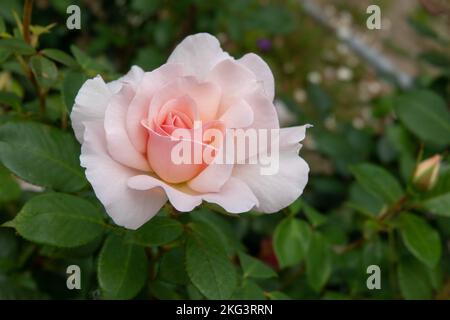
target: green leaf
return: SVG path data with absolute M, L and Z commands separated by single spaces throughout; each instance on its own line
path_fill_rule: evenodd
M 18 240 L 13 229 L 0 228 L 0 273 L 7 272 L 15 267 L 17 263 L 17 259 L 19 251 L 19 245 Z
M 41 124 L 30 122 L 11 122 L 4 125 L 0 126 L 0 159 L 3 164 L 16 175 L 31 183 L 61 191 L 72 192 L 82 189 L 86 184 L 85 176 L 79 164 L 79 147 L 73 136 L 58 129 Z
M 230 298 L 237 284 L 237 277 L 235 268 L 229 259 L 221 240 L 213 230 L 211 230 L 207 224 L 200 222 L 194 222 L 189 225 L 190 229 L 187 235 L 186 248 L 186 269 L 190 279 L 203 295 L 210 299 L 226 299 Z
M 77 62 L 69 55 L 63 51 L 56 49 L 43 49 L 45 50 L 41 50 L 41 53 L 47 57 L 53 60 L 63 64 L 69 67 L 75 67 L 77 66 Z
M 96 61 L 74 45 L 71 46 L 71 51 L 75 58 L 75 59 L 84 71 L 91 72 L 96 71 L 96 72 L 104 70 L 104 67 Z
M 277 276 L 276 272 L 271 268 L 258 259 L 241 252 L 239 252 L 239 257 L 242 268 L 244 272 L 243 278 L 249 277 L 254 278 L 269 278 Z
M 425 52 L 424 52 L 419 55 L 419 59 L 421 59 L 425 61 L 434 66 L 444 68 L 450 69 L 450 60 L 448 56 L 445 53 L 433 50 Z
M 22 274 L 13 274 L 9 276 L 0 273 L 0 300 L 27 300 L 50 299 L 46 294 L 39 292 L 36 284 L 31 274 L 27 272 Z
M 18 183 L 11 174 L 6 168 L 0 165 L 0 204 L 8 202 L 15 200 L 20 197 L 21 191 Z
M 217 236 L 226 250 L 228 255 L 230 256 L 236 253 L 236 250 L 242 249 L 242 246 L 238 238 L 236 237 L 235 232 L 228 220 L 226 220 L 223 216 L 205 209 L 202 209 L 197 211 L 191 212 L 189 216 L 194 221 L 198 221 L 206 224 L 209 228 L 215 232 Z
M 20 110 L 20 105 L 21 101 L 20 97 L 13 93 L 8 92 L 0 91 L 0 104 L 1 104 L 12 107 L 12 108 L 16 110 Z
M 427 200 L 423 202 L 424 207 L 430 211 L 432 213 L 443 216 L 450 217 L 450 193 L 448 193 Z
M 371 164 L 365 163 L 357 165 L 351 167 L 351 170 L 362 187 L 380 199 L 390 204 L 395 203 L 403 194 L 402 188 L 397 180 L 386 170 L 378 166 Z
M 101 235 L 103 231 L 103 225 L 102 216 L 96 207 L 89 202 L 75 196 L 58 193 L 49 193 L 36 196 L 26 203 L 22 209 L 12 222 L 8 222 L 8 226 L 13 226 L 18 232 L 22 236 L 29 241 L 61 247 L 76 247 L 88 243 Z
M 310 286 L 317 292 L 321 290 L 328 280 L 331 273 L 331 253 L 330 248 L 325 238 L 318 232 L 314 232 L 311 237 L 309 248 L 306 257 L 306 272 L 307 280 Z
M 123 241 L 123 239 L 115 235 L 111 235 L 105 242 L 99 256 L 98 269 L 98 280 L 103 293 L 103 297 L 107 299 L 130 299 L 136 296 L 146 282 L 148 270 L 148 263 L 144 248 L 140 246 L 134 245 Z
M 264 291 L 256 283 L 249 279 L 245 279 L 242 283 L 242 284 L 235 292 L 232 297 L 232 300 L 265 300 L 265 298 Z
M 418 261 L 414 259 L 410 258 L 409 259 L 403 258 L 400 262 L 398 269 L 398 277 L 399 287 L 403 297 L 408 300 L 429 299 L 432 297 L 432 289 L 428 275 L 425 266 Z
M 428 19 L 424 19 L 423 17 L 415 16 L 416 17 L 412 17 L 408 18 L 408 22 L 411 27 L 419 34 L 425 37 L 436 40 L 439 40 L 439 36 L 437 32 L 433 30 L 428 21 Z
M 292 300 L 289 296 L 282 292 L 278 291 L 271 291 L 273 292 L 268 292 L 267 295 L 270 300 Z
M 6 31 L 6 28 L 4 20 L 0 15 L 0 34 Z
M 183 298 L 179 292 L 177 292 L 177 288 L 174 284 L 168 283 L 165 282 L 157 279 L 157 280 L 150 282 L 149 286 L 151 295 L 156 298 L 160 300 L 178 300 L 183 299 Z
M 395 107 L 397 114 L 400 119 L 408 129 L 422 139 L 435 144 L 446 145 L 450 143 L 450 113 L 447 108 L 445 102 L 441 97 L 430 91 L 422 90 L 418 90 L 406 93 L 396 98 L 395 103 Z
M 62 85 L 62 89 L 61 89 L 63 101 L 64 101 L 67 111 L 70 113 L 75 102 L 75 98 L 79 90 L 83 84 L 87 79 L 86 75 L 80 72 L 74 71 L 69 71 L 65 76 Z
M 174 284 L 185 285 L 189 283 L 189 279 L 185 269 L 184 263 L 185 257 L 184 251 L 179 247 L 173 249 L 166 253 L 162 256 L 159 268 L 158 275 L 163 281 Z
M 436 266 L 440 259 L 442 249 L 439 234 L 429 225 L 425 219 L 409 213 L 402 213 L 399 219 L 400 232 L 404 243 L 410 252 L 417 258 L 431 268 Z
M 30 45 L 23 40 L 24 39 L 12 38 L 9 38 L 5 39 L 0 39 L 0 48 L 3 48 L 9 51 L 9 52 L 21 55 L 30 55 L 35 53 L 35 49 Z
M 154 217 L 146 223 L 136 231 L 130 231 L 130 240 L 134 243 L 146 246 L 153 245 L 162 245 L 171 242 L 179 237 L 183 232 L 183 227 L 181 223 L 171 218 L 165 217 Z
M 421 203 L 428 211 L 434 214 L 446 217 L 450 217 L 450 167 L 445 169 L 441 170 L 436 186 L 427 194 L 427 198 Z
M 274 234 L 274 250 L 281 268 L 292 266 L 301 262 L 308 248 L 311 232 L 309 225 L 304 221 L 291 217 L 287 217 L 276 227 Z
M 306 216 L 311 223 L 314 227 L 318 227 L 324 224 L 327 220 L 326 216 L 325 216 L 312 207 L 304 203 L 303 205 L 303 209 Z
M 30 65 L 31 69 L 37 80 L 40 85 L 47 88 L 52 86 L 56 81 L 58 77 L 58 71 L 56 65 L 50 60 L 42 56 L 33 56 L 30 60 Z

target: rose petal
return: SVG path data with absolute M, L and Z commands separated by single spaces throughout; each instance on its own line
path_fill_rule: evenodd
M 252 109 L 250 105 L 243 99 L 239 99 L 228 108 L 220 118 L 220 120 L 224 122 L 227 128 L 244 128 L 250 126 L 254 121 L 254 114 Z
M 259 200 L 259 204 L 256 209 L 261 212 L 271 213 L 276 212 L 289 205 L 297 199 L 302 193 L 308 179 L 309 168 L 307 163 L 297 154 L 301 146 L 296 139 L 304 136 L 305 126 L 280 130 L 280 141 L 279 164 L 278 173 L 271 175 L 261 175 L 261 164 L 249 164 L 235 165 L 232 176 L 241 180 L 247 184 Z M 274 190 L 282 190 L 282 192 L 274 192 Z
M 208 193 L 203 195 L 202 197 L 205 201 L 216 204 L 220 206 L 230 213 L 240 213 L 249 211 L 259 204 L 258 200 L 252 191 L 247 184 L 243 183 L 241 180 L 231 177 L 223 186 L 219 192 L 215 193 Z
M 222 109 L 229 107 L 229 100 L 232 99 L 241 98 L 243 94 L 253 91 L 257 86 L 257 82 L 254 74 L 250 70 L 233 60 L 228 59 L 222 61 L 215 66 L 207 76 L 207 81 L 215 83 L 221 89 L 222 95 L 221 108 L 219 111 L 220 116 L 227 109 Z
M 271 102 L 274 98 L 275 90 L 274 77 L 269 67 L 266 62 L 257 55 L 253 53 L 250 53 L 245 55 L 241 58 L 237 60 L 240 64 L 245 66 L 247 68 L 252 71 L 258 81 L 261 81 L 263 84 L 265 94 Z
M 252 91 L 247 93 L 243 98 L 250 106 L 253 109 L 254 119 L 251 127 L 257 129 L 268 129 L 279 128 L 279 123 L 275 107 L 272 101 L 263 93 L 261 88 L 257 88 Z
M 162 135 L 149 128 L 149 133 L 147 157 L 151 167 L 158 176 L 165 181 L 171 183 L 179 183 L 187 181 L 191 179 L 201 172 L 205 168 L 205 164 L 200 160 L 195 164 L 193 156 L 189 158 L 190 163 L 181 163 L 179 164 L 174 162 L 172 152 L 177 145 L 184 150 L 190 149 L 193 155 L 196 142 L 188 141 L 182 141 L 175 139 L 167 135 Z M 203 149 L 203 145 L 199 144 L 199 148 Z
M 216 119 L 216 115 L 220 104 L 221 92 L 219 87 L 213 83 L 203 82 L 198 82 L 194 77 L 182 77 L 173 81 L 162 88 L 157 92 L 152 100 L 149 108 L 148 119 L 150 121 L 158 115 L 162 107 L 170 100 L 176 99 L 186 95 L 195 102 L 196 108 L 196 113 L 195 120 L 201 120 L 204 122 L 210 121 Z
M 133 66 L 127 74 L 119 79 L 106 84 L 100 76 L 87 80 L 80 89 L 75 99 L 75 103 L 72 109 L 71 116 L 72 127 L 73 127 L 77 140 L 81 143 L 83 142 L 84 128 L 82 123 L 86 121 L 98 120 L 102 120 L 107 106 L 112 95 L 120 91 L 123 82 L 128 83 L 135 88 L 141 80 L 143 72 L 141 68 L 137 66 Z
M 193 210 L 197 206 L 201 204 L 202 200 L 198 193 L 191 190 L 187 187 L 182 185 L 177 185 L 176 189 L 175 187 L 149 175 L 136 175 L 128 179 L 128 186 L 133 189 L 142 191 L 149 190 L 160 187 L 163 188 L 169 200 L 174 207 L 178 210 L 184 212 L 188 212 Z
M 214 159 L 208 165 L 205 169 L 187 183 L 190 188 L 198 192 L 205 193 L 215 192 L 219 192 L 223 186 L 229 179 L 231 175 L 233 168 L 233 164 L 226 163 L 226 155 L 223 153 L 227 151 L 224 147 L 226 144 L 225 128 L 221 129 L 222 135 L 222 141 L 219 143 L 216 142 L 214 145 L 216 148 L 216 155 Z
M 131 141 L 138 152 L 142 153 L 146 153 L 148 133 L 146 129 L 141 126 L 141 121 L 147 117 L 148 111 L 152 96 L 161 88 L 171 81 L 172 81 L 183 74 L 182 66 L 178 64 L 166 64 L 150 72 L 146 72 L 143 76 L 140 84 L 133 99 L 129 105 L 126 118 L 126 126 L 128 135 Z
M 215 203 L 221 206 L 230 213 L 239 213 L 249 211 L 259 202 L 248 186 L 237 179 L 231 178 L 224 186 L 220 192 L 215 193 L 199 194 L 191 190 L 185 186 L 179 186 L 175 187 L 148 175 L 139 175 L 130 178 L 128 181 L 128 187 L 138 190 L 150 190 L 157 187 L 163 188 L 170 202 L 178 211 L 187 212 L 191 211 L 197 206 L 201 204 L 203 199 L 208 202 Z
M 225 59 L 230 58 L 228 54 L 221 49 L 219 41 L 213 36 L 207 33 L 199 33 L 187 37 L 176 47 L 168 59 L 168 63 L 179 63 L 183 65 L 187 75 L 194 75 L 198 80 L 203 80 L 207 74 L 216 64 Z
M 102 126 L 95 122 L 84 122 L 85 128 L 84 141 L 81 152 L 81 165 L 86 168 L 86 177 L 91 184 L 97 197 L 105 207 L 108 214 L 114 221 L 118 225 L 131 229 L 137 229 L 155 215 L 166 202 L 167 198 L 163 191 L 156 189 L 145 191 L 139 191 L 128 187 L 127 182 L 129 178 L 138 174 L 138 171 L 123 166 L 110 157 L 106 149 L 106 142 Z
M 110 103 L 105 112 L 104 127 L 107 146 L 107 149 L 112 158 L 124 165 L 129 167 L 144 171 L 150 171 L 150 167 L 145 156 L 136 150 L 129 138 L 126 128 L 126 117 L 129 101 L 134 93 L 130 87 L 124 85 L 120 93 L 112 97 Z M 126 91 L 132 91 L 127 93 Z
M 86 121 L 103 120 L 105 111 L 110 99 L 113 95 L 101 77 L 100 75 L 94 78 L 87 80 L 80 89 L 75 99 L 75 103 L 71 113 L 71 121 L 77 140 L 81 143 L 83 143 L 84 127 L 82 123 Z

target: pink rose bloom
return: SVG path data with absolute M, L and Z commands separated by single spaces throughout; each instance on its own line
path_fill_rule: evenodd
M 204 201 L 217 204 L 230 213 L 240 213 L 252 210 L 268 213 L 276 212 L 289 205 L 301 195 L 307 182 L 309 169 L 307 164 L 298 154 L 301 146 L 299 142 L 304 138 L 306 126 L 280 129 L 276 173 L 268 175 L 261 174 L 261 163 L 219 163 L 202 161 L 198 163 L 174 163 L 172 149 L 181 141 L 173 136 L 177 129 L 195 132 L 194 123 L 201 121 L 201 130 L 213 129 L 226 135 L 236 129 L 279 129 L 279 122 L 274 104 L 274 78 L 267 64 L 258 55 L 250 53 L 237 60 L 222 50 L 217 39 L 209 34 L 202 33 L 186 37 L 175 49 L 166 64 L 148 73 L 136 66 L 120 79 L 106 84 L 100 76 L 86 81 L 77 94 L 71 116 L 72 125 L 78 141 L 82 144 L 80 161 L 98 198 L 116 224 L 131 229 L 138 228 L 154 216 L 168 200 L 176 209 L 183 212 L 191 211 Z M 219 153 L 224 142 L 205 139 L 193 140 L 186 143 L 202 145 L 202 150 L 211 147 Z

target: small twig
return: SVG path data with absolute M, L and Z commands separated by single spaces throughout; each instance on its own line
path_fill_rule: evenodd
M 449 278 L 443 286 L 441 290 L 435 295 L 435 299 L 438 300 L 449 300 L 450 298 L 450 280 Z
M 392 217 L 399 213 L 403 210 L 405 202 L 407 201 L 407 197 L 403 196 L 376 219 L 379 223 L 383 223 L 387 219 Z M 339 254 L 344 254 L 352 250 L 361 247 L 369 239 L 362 237 L 355 241 L 345 245 L 341 246 L 335 246 L 334 251 Z
M 29 44 L 31 44 L 30 31 L 30 25 L 31 21 L 32 9 L 33 0 L 25 0 L 23 18 L 23 32 L 24 40 Z
M 29 79 L 33 86 L 37 94 L 39 102 L 39 107 L 41 115 L 45 115 L 46 94 L 40 87 L 34 74 L 28 64 L 28 60 L 25 62 L 19 55 L 19 61 L 24 69 L 25 73 Z M 24 6 L 24 10 L 22 26 L 24 39 L 27 43 L 31 45 L 30 28 L 32 13 L 33 0 L 25 0 Z
M 403 207 L 403 206 L 407 200 L 407 198 L 408 197 L 404 196 L 402 197 L 390 207 L 384 213 L 379 216 L 377 220 L 380 222 L 382 222 L 385 220 L 389 217 L 391 217 L 402 211 Z

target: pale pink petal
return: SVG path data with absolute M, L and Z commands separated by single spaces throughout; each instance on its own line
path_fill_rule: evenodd
M 97 76 L 97 77 L 87 80 L 80 89 L 75 99 L 75 103 L 72 109 L 71 116 L 71 123 L 77 140 L 81 143 L 83 142 L 84 128 L 83 122 L 88 121 L 102 121 L 104 118 L 105 111 L 112 96 L 111 92 L 101 77 L 102 76 Z
M 144 74 L 144 72 L 139 66 L 133 65 L 135 66 L 132 66 L 129 72 L 125 75 L 116 80 L 112 81 L 108 83 L 107 84 L 108 87 L 113 94 L 118 93 L 121 89 L 123 84 L 125 83 L 129 85 L 130 85 L 135 91 L 138 86 Z
M 231 178 L 223 187 L 220 192 L 214 193 L 200 194 L 195 192 L 184 186 L 177 185 L 176 187 L 159 180 L 149 175 L 140 175 L 129 178 L 128 183 L 129 187 L 138 190 L 150 190 L 154 188 L 160 187 L 164 189 L 170 202 L 178 211 L 185 212 L 189 212 L 202 203 L 202 199 L 208 202 L 215 203 L 221 206 L 227 211 L 231 213 L 239 213 L 248 211 L 258 204 L 258 200 L 246 184 L 237 179 Z
M 219 87 L 215 84 L 210 82 L 198 82 L 195 78 L 191 77 L 185 77 L 181 83 L 182 91 L 196 102 L 199 114 L 201 120 L 205 122 L 210 121 L 216 119 L 216 115 L 219 107 L 221 95 L 221 91 Z
M 221 103 L 224 104 L 228 104 L 229 100 L 239 98 L 244 94 L 254 90 L 258 84 L 254 75 L 250 70 L 233 60 L 228 59 L 222 61 L 215 66 L 207 76 L 207 81 L 212 82 L 219 86 L 222 92 L 222 99 Z M 225 106 L 221 106 L 221 115 L 225 110 L 222 109 Z
M 107 146 L 107 149 L 112 158 L 124 165 L 129 167 L 144 171 L 150 171 L 150 167 L 145 156 L 136 150 L 128 135 L 126 128 L 126 116 L 129 102 L 134 92 L 128 87 L 124 85 L 120 92 L 111 99 L 110 103 L 105 112 L 104 126 Z M 132 93 L 126 93 L 127 89 Z
M 205 201 L 216 204 L 220 206 L 230 213 L 240 213 L 249 211 L 259 204 L 258 200 L 252 191 L 247 184 L 236 178 L 231 177 L 223 186 L 219 192 L 215 193 L 205 193 L 202 197 Z
M 188 36 L 176 47 L 168 59 L 168 63 L 178 63 L 183 65 L 187 75 L 192 75 L 196 77 L 200 80 L 203 80 L 207 74 L 216 64 L 225 59 L 231 58 L 228 54 L 221 49 L 219 41 L 213 36 L 207 33 L 199 33 L 197 34 Z
M 268 213 L 276 212 L 289 205 L 297 199 L 302 193 L 308 179 L 309 168 L 307 164 L 298 154 L 301 145 L 297 142 L 305 135 L 305 126 L 280 130 L 280 137 L 279 160 L 272 163 L 278 163 L 278 170 L 275 174 L 269 175 L 262 175 L 261 170 L 261 164 L 243 164 L 235 165 L 232 175 L 246 183 L 250 188 L 259 200 L 259 204 L 256 210 Z
M 243 99 L 239 99 L 228 108 L 220 118 L 220 120 L 224 122 L 227 128 L 244 128 L 250 126 L 254 121 L 254 114 L 252 109 L 250 105 Z
M 257 129 L 266 129 L 279 128 L 279 123 L 277 115 L 276 109 L 273 103 L 270 99 L 266 97 L 261 88 L 257 88 L 252 91 L 247 93 L 243 98 L 251 107 L 253 111 L 254 116 L 254 120 L 251 127 Z
M 95 122 L 85 122 L 86 128 L 80 158 L 82 166 L 86 168 L 86 177 L 91 184 L 97 197 L 103 204 L 109 216 L 113 219 L 115 223 L 126 228 L 133 229 L 137 229 L 155 215 L 165 203 L 167 200 L 165 193 L 160 189 L 141 191 L 129 188 L 127 182 L 129 178 L 138 174 L 138 171 L 125 167 L 112 159 L 109 155 L 106 149 L 106 142 L 103 127 Z
M 149 122 L 158 115 L 162 107 L 170 100 L 176 99 L 186 95 L 195 102 L 198 115 L 194 118 L 197 120 L 201 120 L 205 122 L 216 119 L 216 115 L 220 104 L 221 92 L 219 87 L 213 83 L 203 82 L 198 82 L 194 77 L 180 77 L 160 89 L 154 96 L 150 104 L 148 115 Z
M 146 129 L 141 126 L 141 121 L 147 117 L 148 111 L 152 96 L 161 88 L 171 81 L 172 81 L 183 74 L 182 66 L 177 64 L 166 64 L 150 72 L 147 72 L 143 74 L 140 84 L 132 101 L 130 102 L 127 113 L 126 124 L 127 131 L 131 141 L 138 152 L 145 153 L 147 146 L 147 140 L 148 134 Z
M 245 55 L 241 58 L 237 60 L 241 65 L 243 65 L 253 72 L 257 80 L 263 82 L 264 92 L 270 101 L 273 101 L 275 92 L 274 78 L 272 73 L 269 67 L 265 61 L 257 55 L 253 53 L 250 53 Z
M 190 188 L 198 192 L 204 193 L 215 192 L 219 192 L 223 186 L 229 179 L 231 175 L 233 167 L 233 164 L 226 163 L 226 158 L 224 154 L 225 150 L 221 145 L 216 148 L 217 151 L 216 156 L 212 162 L 202 171 L 198 175 L 192 179 L 187 183 Z M 221 142 L 224 146 L 225 141 Z
M 147 158 L 153 171 L 162 179 L 170 183 L 179 183 L 187 181 L 191 179 L 201 172 L 205 168 L 205 164 L 201 160 L 196 164 L 194 161 L 194 148 L 195 143 L 190 141 L 182 141 L 173 139 L 169 136 L 159 134 L 155 131 L 150 129 L 149 132 Z M 189 163 L 176 163 L 173 158 L 172 152 L 177 145 L 184 150 L 192 150 L 192 156 L 188 158 Z M 199 145 L 201 152 L 203 146 Z
M 306 133 L 306 129 L 313 127 L 311 126 L 313 125 L 305 124 L 307 125 L 291 127 L 283 128 L 280 129 L 280 146 L 281 148 L 288 147 L 294 145 L 296 145 L 305 138 Z
M 80 89 L 75 99 L 75 102 L 71 114 L 71 122 L 77 139 L 81 144 L 83 141 L 84 128 L 82 123 L 86 121 L 103 120 L 105 111 L 111 97 L 121 89 L 124 82 L 128 83 L 134 87 L 138 85 L 142 77 L 143 72 L 141 68 L 133 66 L 129 72 L 124 76 L 117 80 L 107 83 L 104 82 L 101 76 L 96 76 L 95 78 L 87 80 Z
M 161 107 L 157 116 L 154 120 L 158 125 L 162 124 L 165 118 L 166 119 L 168 114 L 172 112 L 172 116 L 176 115 L 182 118 L 189 123 L 193 124 L 198 115 L 197 114 L 197 107 L 195 101 L 191 97 L 187 95 L 182 96 L 169 100 Z
M 187 212 L 191 211 L 197 206 L 201 204 L 202 200 L 201 196 L 197 193 L 191 190 L 187 187 L 182 185 L 178 185 L 175 187 L 156 178 L 149 175 L 138 175 L 129 178 L 128 182 L 128 186 L 133 189 L 138 190 L 151 190 L 158 187 L 163 188 L 170 202 L 178 211 Z

